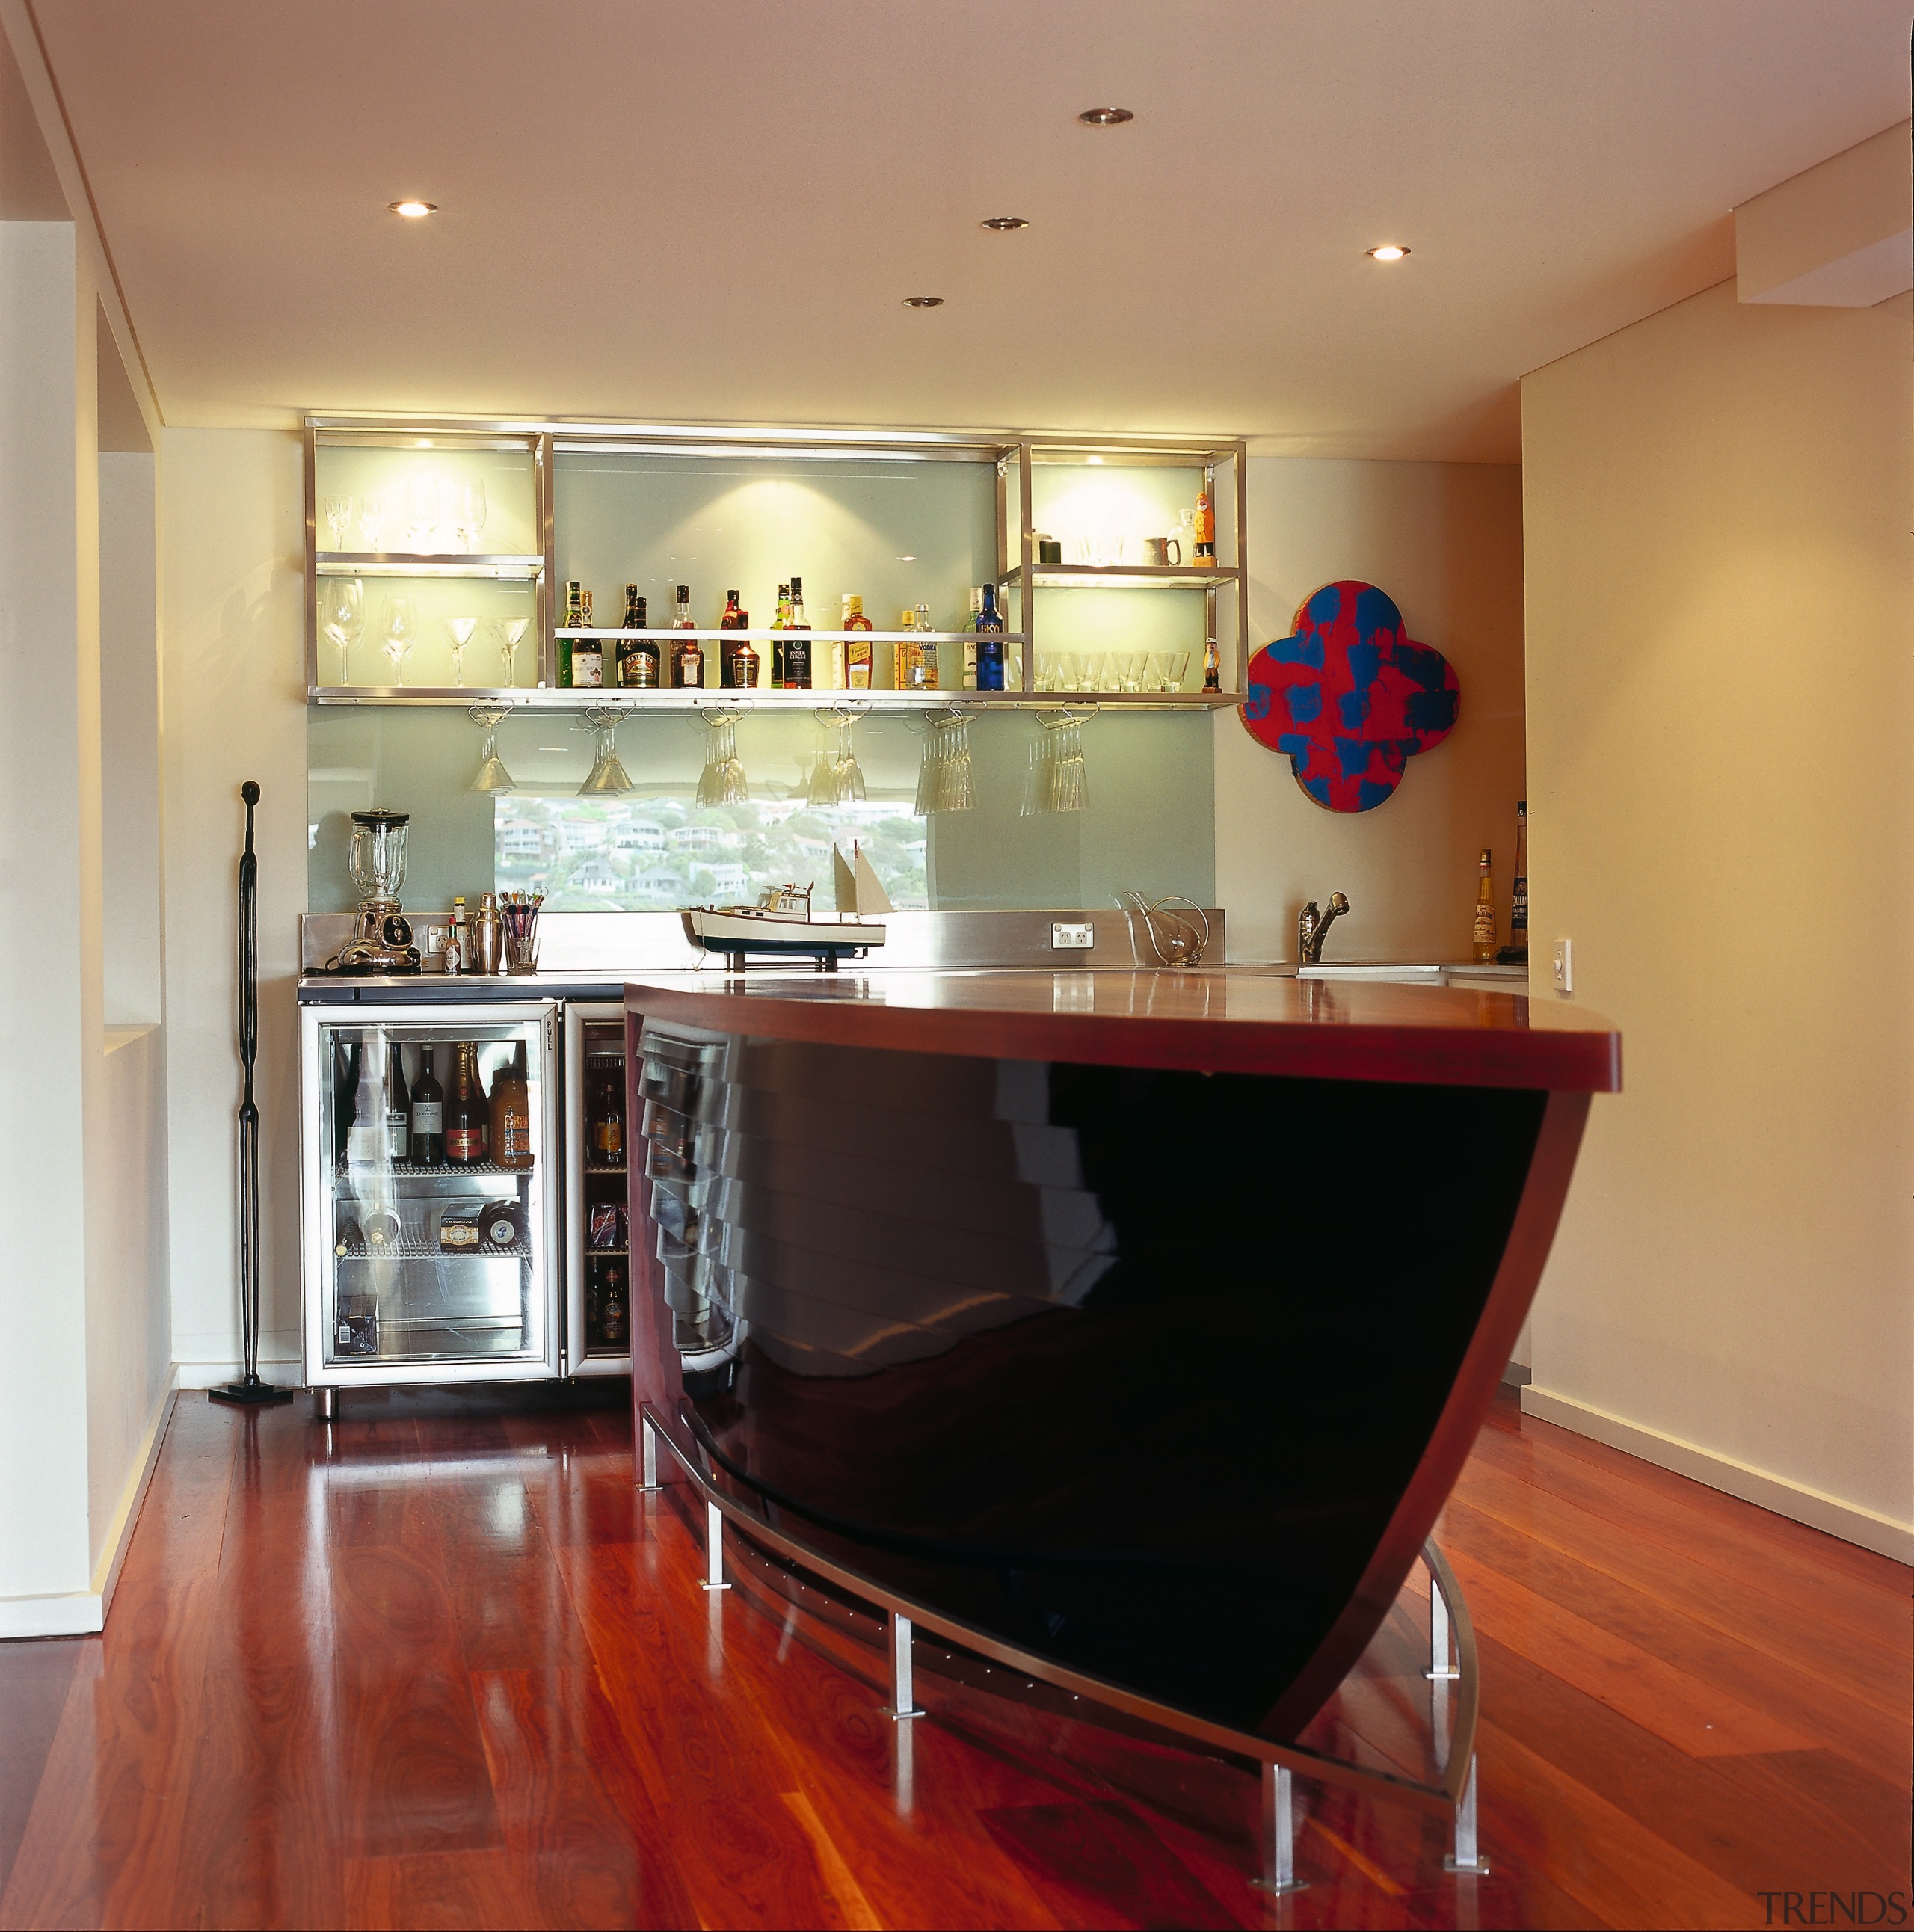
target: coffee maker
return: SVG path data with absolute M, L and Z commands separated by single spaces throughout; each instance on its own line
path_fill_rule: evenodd
M 422 969 L 420 951 L 412 944 L 412 928 L 400 911 L 398 893 L 404 877 L 409 814 L 373 808 L 352 813 L 349 868 L 359 899 L 356 935 L 328 964 L 328 970 L 353 976 L 416 975 Z

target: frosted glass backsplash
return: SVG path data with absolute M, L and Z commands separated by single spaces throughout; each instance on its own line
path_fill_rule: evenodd
M 920 818 L 914 812 L 924 737 L 920 719 L 897 714 L 866 716 L 855 726 L 854 746 L 868 794 L 859 804 L 821 808 L 808 802 L 809 782 L 826 734 L 810 716 L 755 714 L 737 725 L 738 752 L 751 788 L 747 804 L 700 808 L 695 800 L 709 730 L 693 713 L 628 718 L 618 732 L 618 754 L 636 789 L 622 798 L 581 800 L 577 789 L 592 765 L 592 736 L 570 712 L 520 710 L 500 725 L 498 750 L 518 788 L 505 797 L 471 792 L 483 734 L 460 710 L 338 706 L 308 710 L 308 908 L 317 912 L 350 910 L 354 898 L 345 863 L 350 812 L 377 806 L 412 814 L 404 899 L 422 909 L 538 880 L 555 908 L 614 910 L 748 898 L 775 883 L 818 881 L 820 905 L 830 905 L 832 841 L 860 840 L 898 906 L 950 909 L 1108 905 L 1124 888 L 1211 902 L 1215 887 L 1211 713 L 1096 714 L 1082 728 L 1090 805 L 1078 813 L 1022 816 L 1030 749 L 1044 735 L 1034 714 L 1007 711 L 974 718 L 970 726 L 975 808 Z

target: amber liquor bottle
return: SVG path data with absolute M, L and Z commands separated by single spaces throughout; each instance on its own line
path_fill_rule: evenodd
M 496 1166 L 510 1170 L 529 1170 L 534 1163 L 526 1042 L 522 1039 L 518 1042 L 512 1062 L 495 1077 L 490 1102 L 490 1141 L 491 1157 Z
M 734 688 L 738 682 L 737 640 L 727 640 L 721 641 L 718 652 L 719 684 L 723 688 Z M 726 604 L 718 624 L 722 632 L 733 632 L 747 627 L 749 614 L 739 606 L 739 590 L 733 589 L 728 591 Z
M 1472 946 L 1474 958 L 1479 963 L 1495 961 L 1498 946 L 1496 915 L 1491 875 L 1491 849 L 1484 848 L 1480 854 L 1478 891 L 1474 914 Z
M 660 647 L 656 639 L 628 638 L 618 641 L 618 685 L 622 688 L 655 689 L 662 684 Z M 637 585 L 627 585 L 622 627 L 626 631 L 641 631 L 647 628 L 647 600 L 638 593 Z
M 675 688 L 700 688 L 705 684 L 702 641 L 692 636 L 672 645 L 670 658 L 670 684 Z M 678 631 L 695 631 L 696 624 L 691 610 L 689 586 L 677 586 L 676 611 L 671 628 Z

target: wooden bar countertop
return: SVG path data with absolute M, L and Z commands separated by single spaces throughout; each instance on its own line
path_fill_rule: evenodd
M 924 971 L 726 977 L 678 975 L 627 985 L 626 1006 L 644 1018 L 727 1033 L 920 1052 L 1298 1077 L 1594 1093 L 1620 1090 L 1620 1036 L 1609 1022 L 1581 1010 L 1510 992 L 1375 982 L 1334 983 L 1234 971 L 1152 969 L 1079 973 Z

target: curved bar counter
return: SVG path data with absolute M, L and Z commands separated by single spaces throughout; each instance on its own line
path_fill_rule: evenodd
M 1416 1559 L 1484 1417 L 1548 1254 L 1592 1094 L 1619 1088 L 1619 1037 L 1600 1020 L 1510 994 L 1163 970 L 1088 974 L 909 974 L 629 986 L 631 1114 L 646 1136 L 631 1199 L 635 1402 L 736 1510 L 844 1572 L 1054 1667 L 1221 1732 L 1279 1743 L 1294 1738 L 1364 1650 Z

